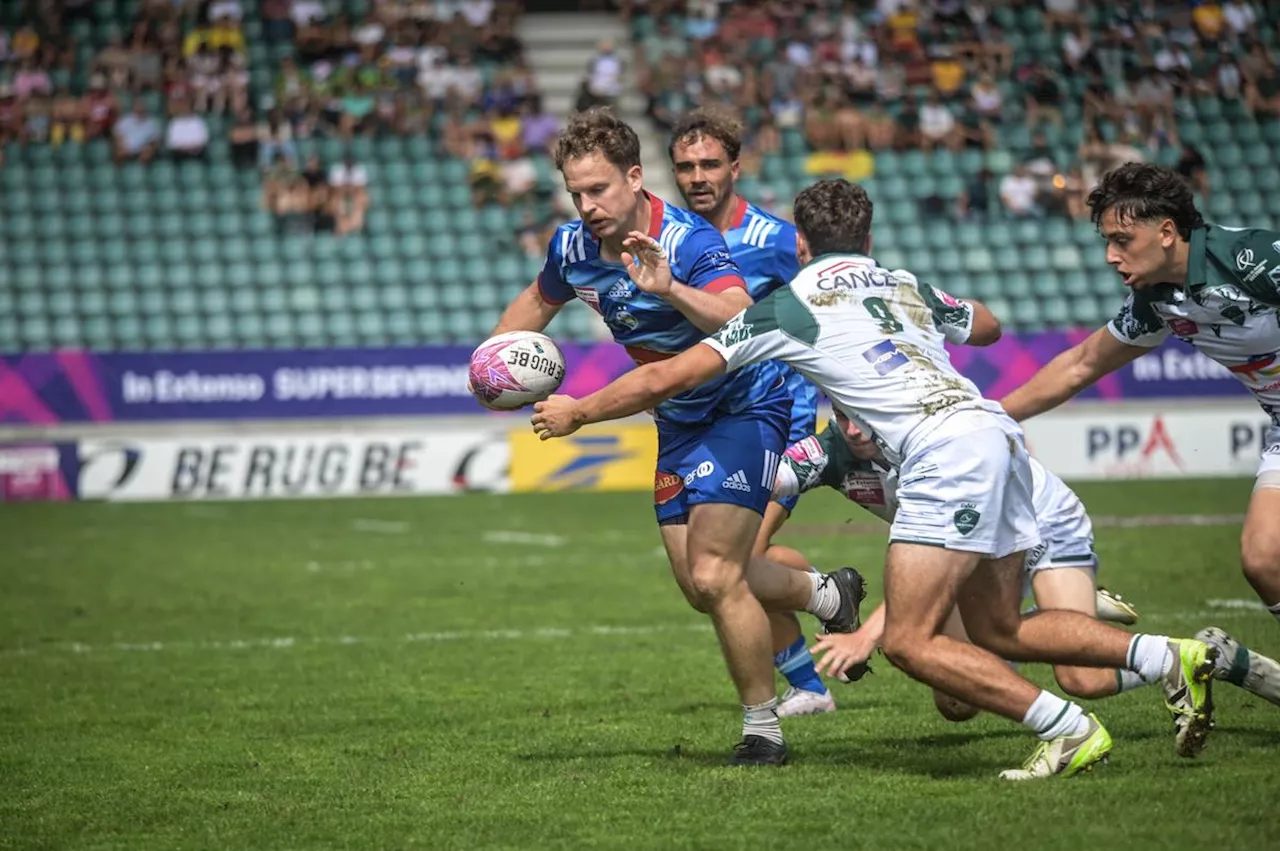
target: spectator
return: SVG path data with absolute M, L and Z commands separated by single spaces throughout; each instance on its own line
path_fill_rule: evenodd
M 1093 41 L 1088 26 L 1081 24 L 1067 31 L 1063 37 L 1061 43 L 1064 63 L 1067 70 L 1072 73 L 1079 73 L 1093 49 Z
M 144 24 L 138 24 L 131 35 L 128 50 L 129 68 L 128 73 L 132 87 L 136 91 L 159 89 L 163 81 L 163 58 L 150 34 L 149 28 Z
M 1001 200 L 1007 212 L 1016 218 L 1039 217 L 1041 212 L 1037 204 L 1037 184 L 1025 165 L 1019 164 L 1013 171 L 1002 179 L 999 192 Z
M 259 129 L 252 112 L 246 106 L 234 112 L 234 121 L 228 132 L 228 138 L 233 162 L 238 169 L 251 168 L 259 163 Z
M 239 0 L 212 0 L 208 6 L 207 17 L 210 22 L 216 22 L 228 21 L 238 26 L 243 18 L 243 10 Z
M 449 79 L 449 90 L 451 94 L 462 99 L 463 103 L 470 108 L 479 102 L 483 89 L 484 80 L 481 71 L 474 63 L 469 54 L 461 53 L 456 58 L 452 66 L 448 69 Z
M 953 150 L 959 147 L 961 140 L 955 116 L 947 104 L 943 103 L 937 91 L 930 91 L 925 104 L 919 109 L 919 130 L 922 146 L 927 150 L 932 150 L 938 147 L 945 147 Z
M 364 227 L 365 217 L 369 204 L 369 198 L 367 190 L 367 176 L 363 167 L 359 165 L 348 155 L 341 164 L 331 169 L 329 180 L 328 213 L 332 217 L 334 232 L 339 236 L 362 231 Z
M 506 204 L 505 187 L 495 141 L 486 128 L 476 133 L 470 143 L 470 157 L 469 182 L 471 187 L 473 206 L 478 209 L 491 203 Z
M 73 95 L 66 87 L 59 87 L 51 101 L 50 110 L 51 123 L 50 132 L 50 142 L 56 147 L 65 141 L 83 142 L 85 138 L 85 111 L 82 99 Z
M 85 114 L 85 134 L 87 139 L 96 139 L 108 135 L 119 113 L 119 105 L 114 93 L 107 90 L 105 77 L 100 74 L 96 74 L 90 77 L 87 91 L 83 98 Z
M 296 168 L 298 160 L 297 151 L 293 138 L 293 132 L 290 123 L 286 121 L 280 109 L 275 108 L 268 113 L 264 121 L 258 125 L 257 134 L 259 165 L 265 169 L 271 164 L 282 160 L 291 168 Z
M 1275 68 L 1271 67 L 1261 74 L 1248 81 L 1245 88 L 1245 106 L 1254 117 L 1271 119 L 1280 117 L 1280 77 Z
M 1193 5 L 1192 18 L 1195 28 L 1206 42 L 1217 42 L 1222 34 L 1224 24 L 1224 13 L 1221 6 L 1210 0 L 1196 0 Z
M 1194 146 L 1184 145 L 1180 156 L 1175 166 L 1175 170 L 1184 178 L 1192 189 L 1201 196 L 1202 202 L 1208 198 L 1209 192 L 1209 180 L 1206 161 L 1202 154 Z
M 190 79 L 185 61 L 179 57 L 175 57 L 170 60 L 166 69 L 164 93 L 167 111 L 172 112 L 178 104 L 190 103 L 194 99 L 196 91 Z
M 25 99 L 23 107 L 24 124 L 23 128 L 22 141 L 29 144 L 45 144 L 49 139 L 51 128 L 50 102 L 47 98 L 40 96 L 33 96 Z
M 559 134 L 559 125 L 556 117 L 544 110 L 541 96 L 536 95 L 525 99 L 521 107 L 522 117 L 521 127 L 522 139 L 525 150 L 532 155 L 548 155 Z
M 965 66 L 960 60 L 953 47 L 949 45 L 939 45 L 931 49 L 933 57 L 931 64 L 932 80 L 934 89 L 943 97 L 949 97 L 957 93 L 963 85 L 965 78 Z
M 990 74 L 983 74 L 973 86 L 970 93 L 972 110 L 979 116 L 986 119 L 998 119 L 1003 109 L 1003 95 Z
M 895 146 L 898 134 L 898 126 L 896 120 L 884 107 L 881 102 L 873 102 L 863 116 L 867 148 L 877 152 L 889 150 Z
M 1024 99 L 1027 126 L 1034 128 L 1043 121 L 1048 120 L 1060 127 L 1063 123 L 1062 106 L 1062 89 L 1054 74 L 1048 67 L 1033 62 L 1022 75 L 1025 95 Z
M 990 214 L 990 183 L 993 178 L 992 173 L 984 167 L 966 181 L 964 189 L 958 197 L 956 203 L 956 215 L 961 220 L 985 221 Z
M 10 43 L 10 51 L 13 59 L 21 63 L 26 60 L 35 59 L 41 43 L 40 37 L 35 28 L 30 24 L 25 24 L 14 33 Z
M 212 111 L 220 113 L 225 110 L 226 95 L 222 83 L 222 62 L 218 54 L 206 43 L 201 43 L 198 48 L 187 60 L 190 84 L 195 93 L 191 101 L 196 112 L 201 113 Z
M 243 54 L 224 51 L 221 87 L 225 95 L 225 109 L 233 114 L 248 106 L 249 94 L 250 76 L 246 67 L 246 60 Z
M 209 140 L 209 131 L 207 123 L 203 117 L 192 112 L 186 104 L 180 104 L 167 124 L 165 135 L 165 146 L 170 155 L 179 160 L 203 159 Z
M 531 158 L 525 154 L 514 158 L 503 161 L 500 166 L 505 193 L 501 201 L 507 205 L 517 204 L 529 199 L 537 188 L 538 174 Z
M 47 71 L 36 64 L 35 60 L 25 60 L 20 63 L 17 71 L 13 78 L 13 89 L 18 98 L 23 101 L 36 97 L 49 97 L 53 91 L 52 79 Z
M 11 143 L 19 140 L 23 133 L 24 119 L 22 105 L 16 96 L 10 83 L 0 80 L 0 145 Z
M 153 159 L 157 149 L 160 137 L 160 128 L 155 119 L 149 115 L 141 99 L 135 99 L 132 111 L 124 115 L 116 122 L 113 132 L 115 142 L 114 157 L 117 164 L 133 158 L 147 164 Z
M 1079 0 L 1043 0 L 1046 23 L 1052 28 L 1060 27 L 1069 29 L 1078 27 L 1085 23 L 1084 19 L 1081 13 Z
M 1227 0 L 1222 6 L 1222 13 L 1228 29 L 1232 36 L 1236 40 L 1253 31 L 1257 18 L 1256 12 L 1251 5 L 1243 0 Z
M 269 42 L 276 43 L 292 41 L 294 36 L 294 23 L 291 17 L 292 5 L 291 0 L 262 0 L 261 7 L 261 15 L 263 22 L 263 30 L 265 37 Z M 323 15 L 323 6 L 320 13 Z
M 585 94 L 589 101 L 588 106 L 612 105 L 622 92 L 622 77 L 624 66 L 620 57 L 616 54 L 613 41 L 606 39 L 599 43 L 597 52 L 588 65 L 587 74 L 584 83 Z

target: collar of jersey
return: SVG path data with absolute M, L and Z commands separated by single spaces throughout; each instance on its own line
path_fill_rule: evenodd
M 1186 280 L 1186 286 L 1189 291 L 1204 286 L 1207 282 L 1207 257 L 1206 246 L 1208 227 L 1204 226 L 1191 231 L 1188 258 L 1188 268 Z
M 733 219 L 728 229 L 734 230 L 742 226 L 747 214 L 749 205 L 745 198 L 738 196 L 736 208 Z
M 819 263 L 835 257 L 846 258 L 874 265 L 876 265 L 876 261 L 871 256 L 855 252 L 830 252 L 812 258 L 800 271 L 806 270 Z

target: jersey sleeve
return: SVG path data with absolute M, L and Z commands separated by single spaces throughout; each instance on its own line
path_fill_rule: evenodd
M 1121 342 L 1129 345 L 1147 348 L 1155 348 L 1167 339 L 1171 332 L 1156 314 L 1146 299 L 1131 292 L 1127 297 L 1119 312 L 1106 326 L 1113 336 Z
M 803 493 L 823 485 L 831 484 L 824 475 L 829 463 L 829 455 L 825 443 L 819 435 L 809 435 L 788 447 L 783 456 L 783 463 L 779 468 L 778 485 L 775 489 L 775 496 L 791 496 Z
M 537 278 L 538 288 L 543 300 L 550 304 L 557 305 L 564 304 L 575 297 L 575 292 L 563 278 L 563 253 L 562 249 L 567 233 L 564 228 L 559 228 L 552 236 L 548 248 L 545 262 Z
M 786 342 L 786 336 L 779 330 L 774 308 L 776 292 L 749 307 L 731 319 L 715 333 L 700 341 L 717 351 L 726 362 L 726 371 L 730 372 L 761 361 L 773 359 L 780 354 Z
M 967 343 L 972 333 L 975 311 L 973 305 L 959 300 L 927 283 L 917 282 L 918 290 L 931 312 L 934 324 L 949 342 L 959 345 Z
M 746 289 L 746 283 L 721 234 L 712 227 L 696 227 L 675 247 L 670 260 L 674 277 L 688 286 L 714 293 L 737 287 Z
M 1274 307 L 1280 307 L 1280 232 L 1266 229 L 1246 228 L 1236 232 L 1236 238 L 1233 242 L 1234 269 L 1240 288 L 1251 298 L 1258 302 Z

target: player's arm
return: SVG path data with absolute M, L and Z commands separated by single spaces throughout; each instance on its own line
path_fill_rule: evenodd
M 565 304 L 575 297 L 575 292 L 564 279 L 562 269 L 562 245 L 568 232 L 562 228 L 555 231 L 549 243 L 544 264 L 536 279 L 512 300 L 502 314 L 492 333 L 497 334 L 518 330 L 542 332 Z
M 825 484 L 823 474 L 827 467 L 830 459 L 818 435 L 809 435 L 788 447 L 778 468 L 772 493 L 774 499 L 798 495 Z
M 702 384 L 723 373 L 726 368 L 726 359 L 716 350 L 702 342 L 674 357 L 640 366 L 630 371 L 595 393 L 580 399 L 564 396 L 553 396 L 535 405 L 531 423 L 541 439 L 567 435 L 588 424 L 627 417 L 653 408 L 662 402 Z
M 982 347 L 994 344 L 1002 336 L 1002 328 L 998 319 L 982 302 L 975 299 L 962 299 L 956 298 L 926 283 L 917 281 L 917 287 L 924 302 L 931 310 L 935 324 L 950 343 Z
M 966 344 L 980 347 L 992 345 L 1002 337 L 1002 327 L 1000 321 L 984 303 L 975 299 L 962 298 L 958 300 L 972 309 L 971 328 Z
M 540 281 L 535 280 L 512 300 L 502 314 L 491 335 L 520 330 L 541 332 L 545 329 L 567 301 L 550 301 L 544 293 Z
M 623 244 L 628 249 L 621 257 L 630 276 L 639 289 L 658 296 L 674 306 L 695 326 L 707 333 L 714 332 L 752 303 L 745 283 L 720 234 L 709 228 L 699 228 L 689 234 L 670 258 L 657 240 L 642 232 L 632 231 Z M 688 283 L 680 283 L 674 279 L 674 269 L 678 269 Z
M 1004 397 L 999 403 L 1012 418 L 1021 421 L 1057 407 L 1100 379 L 1146 353 L 1149 349 L 1121 342 L 1106 328 L 1100 328 L 1085 340 L 1055 357 L 1024 384 Z

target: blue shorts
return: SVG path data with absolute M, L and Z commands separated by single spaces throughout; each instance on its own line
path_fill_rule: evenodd
M 707 426 L 693 427 L 658 424 L 658 454 L 655 476 L 654 503 L 659 524 L 677 524 L 686 522 L 690 507 L 701 503 L 724 503 L 744 506 L 762 515 L 770 499 L 778 465 L 786 448 L 788 413 L 782 406 L 768 406 L 763 409 L 741 414 L 722 416 Z
M 786 390 L 792 401 L 789 430 L 787 441 L 788 447 L 815 433 L 817 429 L 816 417 L 819 392 L 814 385 L 797 372 L 790 370 L 787 377 Z M 798 494 L 779 498 L 775 500 L 790 513 L 794 510 L 800 498 Z

